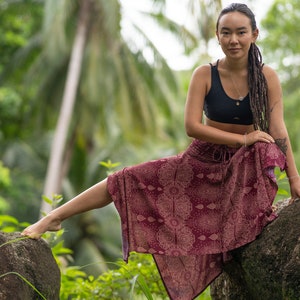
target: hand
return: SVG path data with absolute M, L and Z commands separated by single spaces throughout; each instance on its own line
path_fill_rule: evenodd
M 244 142 L 245 146 L 249 146 L 257 142 L 274 143 L 275 143 L 275 141 L 272 136 L 265 132 L 258 130 L 251 132 L 250 133 L 245 135 L 244 138 Z

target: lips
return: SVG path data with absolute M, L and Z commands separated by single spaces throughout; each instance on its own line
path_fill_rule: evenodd
M 241 48 L 230 48 L 228 51 L 229 53 L 234 54 L 238 54 L 241 50 Z

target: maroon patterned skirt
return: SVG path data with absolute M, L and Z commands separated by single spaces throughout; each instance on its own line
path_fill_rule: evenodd
M 223 258 L 229 251 L 253 241 L 261 232 L 264 226 L 277 217 L 272 211 L 272 204 L 277 191 L 277 186 L 273 167 L 279 167 L 282 171 L 286 166 L 286 157 L 275 144 L 257 143 L 248 147 L 235 148 L 194 140 L 185 152 L 178 155 L 148 162 L 123 169 L 108 177 L 108 188 L 121 218 L 124 257 L 126 261 L 131 251 L 152 254 L 167 290 L 171 299 L 193 299 L 205 289 L 222 271 Z

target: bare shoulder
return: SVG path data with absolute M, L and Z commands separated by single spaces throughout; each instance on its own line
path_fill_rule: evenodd
M 278 78 L 277 72 L 271 67 L 268 65 L 263 65 L 263 73 L 265 77 L 268 82 L 273 82 L 275 80 L 277 83 L 279 79 Z
M 197 67 L 193 72 L 188 91 L 188 97 L 186 97 L 190 100 L 193 99 L 197 101 L 197 105 L 199 105 L 198 101 L 201 99 L 201 101 L 204 101 L 205 96 L 210 88 L 211 82 L 211 67 L 208 63 L 207 65 L 202 65 Z
M 283 99 L 282 98 L 282 90 L 280 81 L 276 71 L 268 65 L 264 65 L 263 68 L 263 73 L 266 79 L 268 87 L 268 96 L 271 109 L 271 111 L 273 111 L 275 107 L 282 107 L 276 104 L 281 103 L 282 103 Z
M 193 71 L 192 77 L 192 81 L 196 81 L 200 83 L 206 83 L 210 82 L 211 74 L 211 66 L 210 64 L 207 64 L 199 66 Z

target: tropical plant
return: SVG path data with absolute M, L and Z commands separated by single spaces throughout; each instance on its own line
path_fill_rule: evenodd
M 189 8 L 195 22 L 195 27 L 196 35 L 199 40 L 203 41 L 205 46 L 198 49 L 198 53 L 206 58 L 209 52 L 209 43 L 211 39 L 215 37 L 215 33 L 216 29 L 215 27 L 217 18 L 220 11 L 222 7 L 222 0 L 211 0 L 197 1 L 189 0 Z M 200 42 L 199 45 L 200 47 Z
M 277 71 L 280 77 L 283 89 L 284 104 L 285 112 L 285 121 L 289 131 L 297 165 L 299 166 L 300 156 L 299 130 L 300 122 L 298 117 L 300 112 L 299 103 L 299 76 L 300 58 L 299 54 L 300 50 L 299 35 L 299 27 L 297 26 L 300 17 L 298 12 L 300 8 L 300 4 L 299 1 L 293 0 L 275 0 L 271 6 L 265 18 L 261 23 L 264 31 L 267 32 L 264 39 L 260 42 L 262 47 L 266 63 L 271 64 Z
M 1 190 L 5 189 L 11 185 L 11 183 L 10 172 L 8 168 L 4 167 L 2 161 L 0 161 L 0 190 Z M 9 206 L 8 204 L 2 196 L 0 194 L 0 214 L 2 214 L 6 212 L 8 210 Z
M 45 1 L 45 17 L 39 46 L 41 50 L 26 74 L 26 86 L 38 87 L 36 96 L 29 99 L 30 110 L 28 114 L 31 126 L 37 127 L 37 131 L 53 129 L 57 121 L 50 156 L 50 160 L 45 185 L 45 192 L 47 196 L 60 191 L 60 184 L 70 168 L 70 162 L 74 147 L 78 146 L 82 147 L 82 151 L 89 153 L 101 142 L 114 145 L 117 139 L 123 142 L 140 143 L 145 135 L 151 132 L 154 136 L 167 137 L 167 131 L 177 133 L 172 128 L 175 121 L 173 100 L 180 95 L 176 78 L 152 43 L 144 38 L 148 47 L 152 49 L 155 59 L 154 65 L 148 62 L 140 49 L 131 50 L 121 36 L 121 9 L 120 4 L 117 0 L 109 1 L 97 1 L 83 0 L 76 2 L 67 0 L 61 1 Z M 60 110 L 58 121 L 53 113 Z M 27 62 L 25 55 L 18 54 L 23 58 L 23 62 Z M 24 50 L 28 54 L 29 45 Z M 60 101 L 62 97 L 62 104 L 60 109 Z M 162 112 L 165 116 L 161 119 Z

